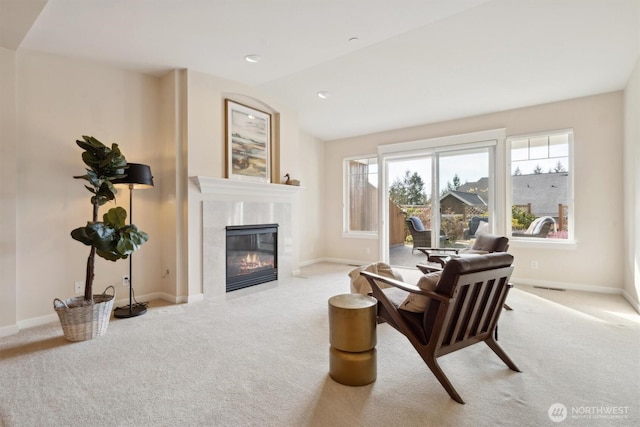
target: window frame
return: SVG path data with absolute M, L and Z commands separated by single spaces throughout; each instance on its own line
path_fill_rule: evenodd
M 504 178 L 506 199 L 505 208 L 506 228 L 505 232 L 510 241 L 510 244 L 515 247 L 548 248 L 550 247 L 571 249 L 575 248 L 576 243 L 575 226 L 575 191 L 574 128 L 565 128 L 552 130 L 518 134 L 507 136 L 505 143 L 505 180 Z M 512 214 L 511 210 L 513 205 L 512 182 L 512 162 L 511 158 L 512 148 L 511 146 L 513 141 L 528 139 L 533 139 L 543 137 L 552 137 L 559 135 L 567 135 L 568 143 L 568 176 L 567 201 L 568 205 L 567 212 L 567 227 L 568 235 L 567 239 L 528 237 L 521 237 L 513 236 L 512 221 L 511 222 Z
M 439 172 L 435 158 L 441 153 L 470 149 L 488 147 L 489 151 L 489 186 L 493 194 L 490 198 L 493 204 L 491 208 L 495 219 L 491 220 L 492 233 L 501 234 L 505 231 L 505 198 L 499 196 L 505 193 L 505 186 L 498 177 L 504 176 L 504 166 L 507 164 L 504 159 L 506 132 L 505 127 L 481 131 L 437 137 L 382 145 L 377 147 L 379 158 L 379 183 L 383 195 L 388 194 L 387 161 L 424 155 L 431 156 L 434 163 L 432 169 L 432 193 L 439 194 Z M 383 227 L 384 232 L 380 232 L 379 247 L 383 262 L 389 262 L 388 239 L 389 241 L 387 220 L 389 213 L 388 203 L 380 203 L 379 227 Z M 432 220 L 432 226 L 435 230 L 440 228 L 440 220 L 437 214 Z M 512 215 L 509 210 L 509 222 Z
M 350 230 L 350 225 L 351 221 L 350 214 L 350 199 L 350 179 L 351 175 L 349 171 L 349 162 L 356 160 L 361 160 L 366 159 L 370 161 L 374 159 L 378 167 L 377 178 L 378 187 L 377 190 L 377 197 L 380 197 L 379 183 L 380 177 L 380 166 L 379 159 L 377 154 L 365 154 L 367 155 L 351 156 L 343 158 L 343 231 L 342 236 L 346 238 L 354 238 L 377 239 L 379 235 L 380 225 L 379 210 L 376 205 L 375 214 L 378 215 L 377 222 L 377 229 L 374 231 Z

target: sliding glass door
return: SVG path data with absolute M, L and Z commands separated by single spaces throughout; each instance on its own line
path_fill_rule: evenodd
M 489 150 L 486 146 L 482 148 L 460 150 L 437 153 L 438 162 L 439 216 L 439 226 L 445 236 L 443 246 L 454 247 L 467 247 L 471 245 L 477 233 L 487 232 L 490 227 L 490 217 L 489 212 L 492 205 L 489 174 Z
M 472 138 L 459 144 L 450 143 L 452 138 L 446 138 L 402 144 L 400 148 L 415 147 L 419 149 L 401 151 L 393 146 L 382 147 L 381 162 L 383 173 L 381 184 L 383 206 L 381 211 L 387 225 L 381 230 L 382 257 L 394 266 L 414 268 L 417 263 L 424 262 L 426 256 L 416 249 L 417 246 L 462 248 L 471 246 L 478 233 L 494 232 L 496 221 L 496 208 L 494 183 L 497 139 L 480 139 L 487 134 L 494 136 L 495 132 L 482 133 L 474 140 L 474 135 L 465 135 L 456 139 Z M 422 235 L 414 229 L 414 225 L 422 230 Z

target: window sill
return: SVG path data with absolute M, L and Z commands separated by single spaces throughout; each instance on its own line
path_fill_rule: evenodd
M 530 238 L 509 237 L 509 243 L 510 247 L 519 248 L 541 248 L 548 249 L 571 250 L 575 250 L 577 245 L 575 240 L 559 239 Z
M 378 239 L 378 233 L 376 232 L 343 232 L 342 237 L 345 238 L 369 239 L 371 240 Z

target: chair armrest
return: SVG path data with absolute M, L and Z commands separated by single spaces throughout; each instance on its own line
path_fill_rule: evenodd
M 451 298 L 446 297 L 433 291 L 424 290 L 419 287 L 418 286 L 400 281 L 365 271 L 360 272 L 360 274 L 368 278 L 368 280 L 374 280 L 382 282 L 403 290 L 409 292 L 426 296 L 444 303 L 449 303 L 451 300 Z
M 424 274 L 441 271 L 443 270 L 443 266 L 435 266 L 424 264 L 417 264 L 416 267 Z
M 423 247 L 417 247 L 414 249 L 418 250 L 424 254 L 428 256 L 429 256 L 429 252 L 453 252 L 457 254 L 462 248 L 443 248 Z

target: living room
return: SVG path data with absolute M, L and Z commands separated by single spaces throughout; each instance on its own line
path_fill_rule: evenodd
M 575 133 L 575 244 L 568 248 L 513 243 L 509 249 L 516 259 L 515 283 L 620 296 L 635 310 L 640 312 L 640 242 L 638 198 L 639 157 L 640 65 L 637 55 L 624 84 L 605 91 L 479 114 L 354 134 L 325 140 L 305 130 L 299 112 L 266 89 L 193 69 L 177 67 L 159 75 L 140 72 L 93 58 L 80 58 L 18 47 L 0 46 L 2 133 L 0 168 L 1 217 L 0 338 L 55 321 L 52 299 L 73 296 L 73 284 L 84 277 L 86 248 L 69 238 L 69 231 L 89 218 L 90 210 L 83 187 L 72 177 L 83 173 L 75 140 L 92 134 L 106 144 L 118 143 L 129 161 L 150 164 L 154 175 L 154 190 L 135 192 L 135 223 L 149 234 L 150 240 L 135 256 L 135 291 L 138 299 L 164 301 L 168 304 L 190 303 L 205 300 L 204 204 L 216 199 L 215 193 L 202 192 L 197 178 L 225 180 L 225 98 L 263 109 L 278 118 L 278 143 L 274 165 L 274 176 L 281 181 L 286 173 L 302 182 L 294 198 L 289 252 L 292 276 L 316 264 L 359 265 L 381 259 L 379 240 L 343 237 L 343 160 L 348 157 L 376 154 L 379 146 L 504 128 L 506 136 L 571 127 Z M 128 270 L 128 264 L 100 261 L 96 271 L 96 290 L 120 283 Z M 224 300 L 226 296 L 222 281 L 206 298 Z M 126 190 L 118 194 L 117 205 L 127 207 L 129 194 Z M 118 303 L 125 303 L 126 288 L 118 284 Z M 534 258 L 540 268 L 528 268 Z M 464 94 L 457 94 L 460 103 L 464 103 Z M 504 223 L 494 231 L 505 232 Z

